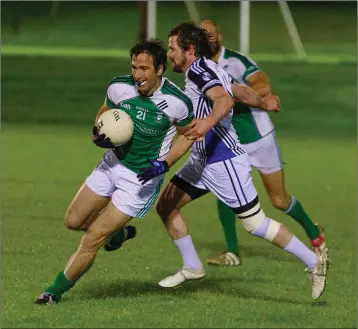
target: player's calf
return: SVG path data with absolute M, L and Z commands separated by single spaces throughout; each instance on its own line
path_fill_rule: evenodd
M 283 211 L 287 210 L 290 204 L 290 196 L 286 193 L 281 194 L 283 195 L 269 195 L 272 205 L 277 209 Z
M 314 252 L 299 240 L 283 225 L 272 219 L 268 218 L 260 208 L 260 204 L 258 202 L 248 210 L 246 208 L 244 212 L 239 212 L 238 216 L 242 221 L 245 229 L 253 235 L 262 238 L 271 242 L 288 252 L 294 255 L 304 263 L 310 274 L 310 278 L 312 282 L 312 296 L 315 300 L 323 293 L 325 286 L 325 278 L 328 267 L 328 262 L 323 256 L 317 257 Z

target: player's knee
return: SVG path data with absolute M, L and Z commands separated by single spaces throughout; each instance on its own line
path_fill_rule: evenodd
M 64 221 L 65 227 L 71 230 L 80 230 L 83 223 L 83 220 L 80 219 L 78 215 L 73 209 L 69 208 L 66 213 Z
M 275 238 L 280 228 L 281 224 L 267 217 L 264 212 L 260 208 L 260 204 L 258 204 L 251 209 L 245 212 L 238 215 L 238 217 L 242 220 L 244 228 L 250 233 L 255 236 L 271 241 Z
M 272 196 L 270 197 L 272 205 L 276 208 L 280 210 L 285 210 L 289 207 L 290 199 L 289 195 L 285 194 L 284 195 L 280 195 Z
M 171 207 L 169 202 L 165 202 L 167 201 L 163 198 L 159 199 L 155 206 L 158 216 L 165 222 L 174 210 L 176 210 Z

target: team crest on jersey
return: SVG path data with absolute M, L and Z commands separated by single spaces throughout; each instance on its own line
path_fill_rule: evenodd
M 207 72 L 203 72 L 201 75 L 202 79 L 205 81 L 209 81 L 213 79 L 211 75 L 209 75 L 211 74 Z
M 159 122 L 160 122 L 163 116 L 163 114 L 161 113 L 157 113 L 156 117 L 156 121 Z
M 131 109 L 131 105 L 126 103 L 121 102 L 120 101 L 119 106 L 129 110 Z

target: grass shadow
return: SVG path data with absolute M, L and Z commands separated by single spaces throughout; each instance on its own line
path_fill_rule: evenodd
M 80 300 L 115 298 L 123 298 L 147 295 L 170 296 L 174 298 L 189 298 L 200 292 L 210 292 L 216 295 L 232 296 L 243 299 L 261 300 L 278 303 L 301 305 L 308 305 L 312 303 L 305 298 L 304 294 L 301 301 L 287 296 L 282 291 L 282 296 L 278 297 L 249 289 L 247 285 L 243 284 L 235 290 L 231 285 L 239 280 L 235 278 L 231 277 L 223 279 L 208 279 L 193 281 L 189 281 L 182 285 L 176 288 L 170 289 L 161 288 L 156 282 L 151 282 L 132 280 L 123 280 L 104 285 L 102 281 L 92 281 L 80 292 Z M 314 303 L 315 307 L 323 306 L 327 306 L 327 302 Z M 252 283 L 256 280 L 253 278 Z

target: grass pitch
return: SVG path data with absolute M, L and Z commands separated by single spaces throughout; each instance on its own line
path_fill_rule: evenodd
M 106 85 L 113 76 L 128 73 L 129 63 L 123 60 L 74 59 L 14 57 L 2 57 L 2 134 L 1 138 L 2 218 L 2 327 L 50 328 L 57 327 L 79 328 L 188 327 L 251 327 L 255 328 L 298 327 L 354 327 L 356 322 L 356 141 L 356 84 L 355 65 L 337 65 L 333 66 L 274 63 L 262 63 L 261 67 L 268 73 L 275 91 L 282 99 L 282 113 L 273 116 L 286 168 L 288 190 L 301 201 L 312 218 L 324 226 L 332 260 L 327 289 L 319 302 L 311 302 L 311 284 L 306 278 L 302 264 L 292 256 L 262 241 L 246 234 L 239 223 L 238 232 L 244 264 L 236 268 L 207 267 L 207 278 L 202 281 L 189 283 L 176 290 L 163 290 L 155 283 L 179 269 L 181 260 L 176 248 L 167 235 L 153 209 L 145 219 L 132 222 L 139 228 L 137 238 L 126 243 L 120 251 L 109 253 L 100 250 L 94 266 L 63 299 L 61 304 L 50 307 L 34 306 L 33 301 L 63 268 L 69 257 L 76 249 L 80 239 L 80 233 L 67 231 L 63 224 L 65 210 L 83 181 L 100 159 L 102 151 L 91 144 L 90 136 L 94 117 L 104 98 Z M 192 236 L 202 259 L 225 248 L 213 196 L 209 195 L 187 206 L 184 212 L 190 224 Z M 307 241 L 302 228 L 288 217 L 271 207 L 256 173 L 253 174 L 265 213 L 289 226 L 298 237 Z M 168 76 L 182 85 L 182 77 L 168 72 Z

